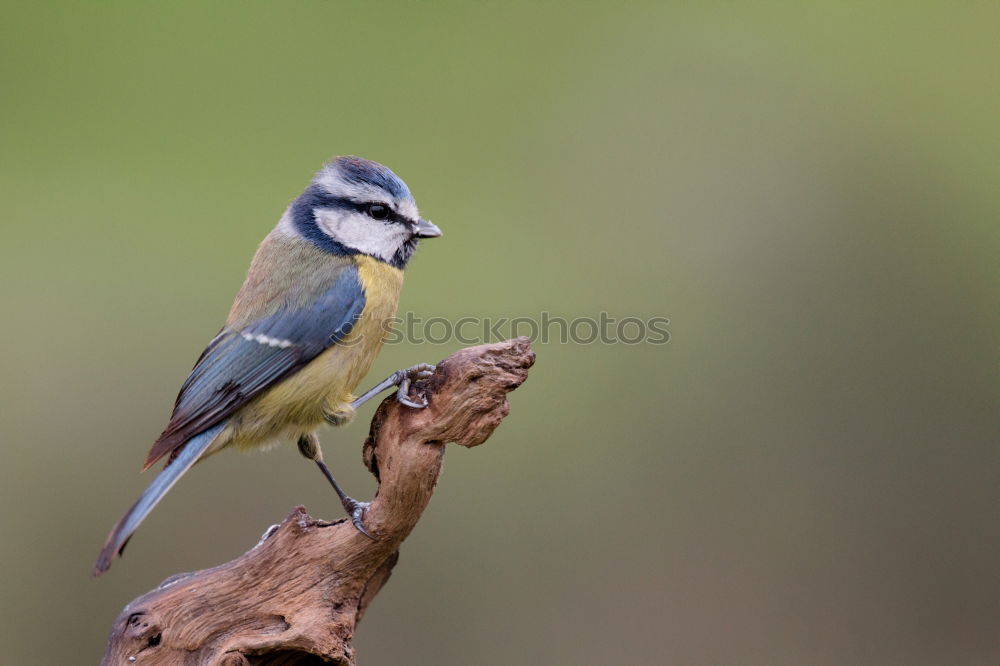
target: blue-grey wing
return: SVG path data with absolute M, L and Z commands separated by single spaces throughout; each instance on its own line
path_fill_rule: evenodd
M 149 467 L 159 458 L 183 445 L 192 436 L 221 422 L 262 392 L 298 370 L 349 333 L 365 306 L 365 295 L 355 265 L 349 265 L 340 273 L 333 284 L 309 305 L 282 309 L 239 330 L 225 329 L 210 343 L 180 390 L 170 422 L 148 454 L 145 466 Z

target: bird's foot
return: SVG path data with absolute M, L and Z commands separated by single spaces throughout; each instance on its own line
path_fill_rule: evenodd
M 361 533 L 370 539 L 376 540 L 365 528 L 362 521 L 364 514 L 370 503 L 358 501 L 346 496 L 342 498 L 342 503 L 344 508 L 356 529 Z
M 383 391 L 392 387 L 398 387 L 396 394 L 397 402 L 412 408 L 421 409 L 429 405 L 426 397 L 420 396 L 421 402 L 417 402 L 409 398 L 409 393 L 412 381 L 425 379 L 431 376 L 436 369 L 434 365 L 422 363 L 407 369 L 397 371 L 368 391 L 350 403 L 350 408 L 355 410 L 368 401 Z
M 397 401 L 406 406 L 417 409 L 422 409 L 428 406 L 428 399 L 424 396 L 420 396 L 420 402 L 413 401 L 409 398 L 409 394 L 412 382 L 417 380 L 429 378 L 434 372 L 436 368 L 433 364 L 421 363 L 407 369 L 398 371 L 393 376 L 394 382 L 398 387 L 396 395 Z

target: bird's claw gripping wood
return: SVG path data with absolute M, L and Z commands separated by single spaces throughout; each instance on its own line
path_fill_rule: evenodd
M 361 502 L 348 497 L 343 503 L 354 526 L 360 533 L 373 540 L 377 539 L 365 529 L 362 521 L 364 514 L 370 503 L 366 502 Z
M 314 432 L 299 437 L 298 447 L 301 454 L 308 459 L 313 460 L 334 489 L 340 500 L 345 511 L 351 519 L 352 523 L 359 532 L 371 539 L 376 539 L 364 528 L 362 520 L 365 510 L 369 504 L 355 500 L 344 492 L 323 459 L 318 437 Z
M 409 394 L 413 382 L 431 377 L 436 369 L 436 365 L 421 363 L 410 368 L 397 371 L 351 403 L 352 408 L 359 407 L 383 391 L 394 386 L 398 387 L 396 398 L 399 403 L 415 409 L 422 409 L 428 406 L 427 397 L 420 396 L 420 403 L 410 399 Z
M 397 371 L 351 403 L 350 410 L 355 409 L 388 388 L 397 386 L 396 399 L 399 403 L 414 409 L 422 409 L 428 406 L 428 401 L 425 396 L 420 396 L 420 403 L 409 398 L 412 382 L 429 378 L 435 373 L 436 365 L 421 363 L 406 369 Z M 337 493 L 346 512 L 357 530 L 371 539 L 376 539 L 363 525 L 364 512 L 369 503 L 360 502 L 350 497 L 342 490 L 324 461 L 316 433 L 311 433 L 300 437 L 298 444 L 300 452 L 307 458 L 314 461 Z M 325 420 L 334 425 L 341 425 L 341 416 L 337 414 L 327 414 Z
M 398 371 L 392 376 L 397 379 L 398 390 L 396 396 L 398 402 L 411 408 L 422 409 L 428 406 L 428 401 L 426 397 L 422 396 L 420 398 L 421 402 L 416 402 L 409 399 L 409 394 L 412 381 L 429 378 L 434 372 L 436 368 L 430 364 L 422 363 L 405 370 Z

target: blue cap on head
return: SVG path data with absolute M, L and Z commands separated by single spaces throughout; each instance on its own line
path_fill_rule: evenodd
M 395 197 L 401 199 L 412 199 L 412 196 L 406 184 L 388 168 L 378 163 L 365 159 L 353 156 L 342 156 L 333 160 L 329 165 L 337 169 L 343 180 L 354 183 L 368 185 L 380 188 Z

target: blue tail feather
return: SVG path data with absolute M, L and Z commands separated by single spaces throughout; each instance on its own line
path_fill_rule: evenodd
M 223 429 L 227 423 L 222 423 L 202 432 L 188 440 L 175 458 L 160 472 L 135 503 L 113 528 L 98 558 L 93 571 L 94 576 L 102 574 L 110 567 L 112 560 L 116 554 L 120 555 L 128 541 L 140 524 L 183 474 L 190 469 L 205 452 Z

